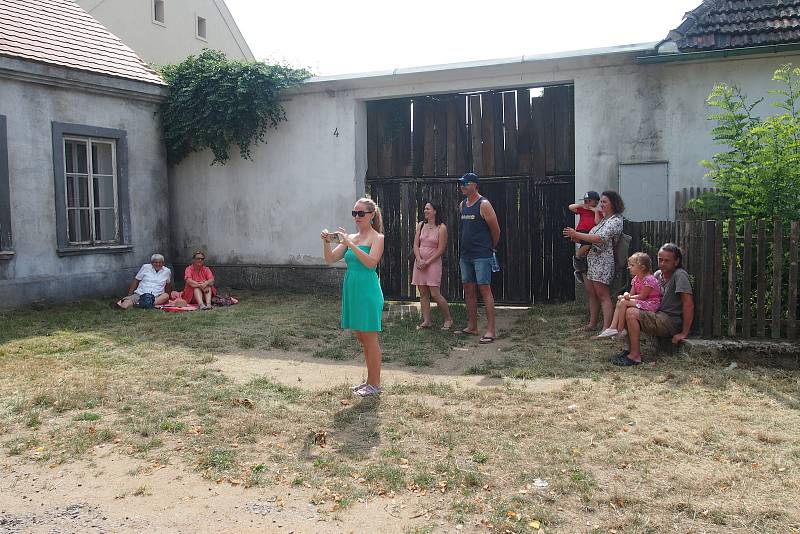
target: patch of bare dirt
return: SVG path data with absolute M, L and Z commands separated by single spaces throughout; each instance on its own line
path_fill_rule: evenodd
M 311 504 L 313 492 L 302 487 L 243 488 L 206 480 L 177 466 L 163 465 L 153 468 L 151 464 L 120 454 L 112 448 L 99 448 L 93 460 L 48 467 L 7 456 L 0 456 L 0 533 L 121 532 L 220 532 L 349 533 L 369 531 L 398 532 L 407 526 L 428 524 L 437 518 L 436 505 L 417 503 L 414 498 L 369 497 L 343 511 L 331 513 L 328 506 Z

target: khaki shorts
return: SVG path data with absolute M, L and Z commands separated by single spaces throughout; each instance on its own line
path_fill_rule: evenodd
M 131 301 L 133 305 L 138 305 L 139 301 L 140 301 L 141 295 L 136 293 L 127 296 L 120 300 L 124 301 L 127 300 L 127 301 Z M 156 300 L 160 295 L 161 295 L 165 294 L 163 293 L 159 295 L 155 295 Z
M 141 295 L 139 294 L 134 293 L 123 298 L 122 301 L 131 301 L 134 305 L 138 305 Z
M 641 331 L 659 337 L 671 337 L 679 332 L 679 328 L 668 315 L 662 312 L 655 312 L 639 310 L 639 320 Z

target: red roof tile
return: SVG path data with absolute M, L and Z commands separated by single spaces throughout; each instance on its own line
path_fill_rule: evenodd
M 152 83 L 165 84 L 159 76 L 127 46 L 72 0 L 0 0 L 0 55 L 47 63 L 102 74 Z
M 683 23 L 670 34 L 669 38 L 676 43 L 680 51 L 685 52 L 739 48 L 800 42 L 800 0 L 705 0 L 699 7 L 687 13 Z

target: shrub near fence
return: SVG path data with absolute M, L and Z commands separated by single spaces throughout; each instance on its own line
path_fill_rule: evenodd
M 630 253 L 642 251 L 651 255 L 655 264 L 659 246 L 667 241 L 677 243 L 684 252 L 684 266 L 690 275 L 695 295 L 695 315 L 692 332 L 708 338 L 724 336 L 741 338 L 768 337 L 775 339 L 793 339 L 797 337 L 798 279 L 798 242 L 800 238 L 800 222 L 785 223 L 779 220 L 769 221 L 658 221 L 637 222 L 625 221 L 625 232 L 632 236 Z

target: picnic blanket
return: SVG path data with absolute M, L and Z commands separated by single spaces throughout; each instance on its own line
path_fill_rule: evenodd
M 195 311 L 201 308 L 195 304 L 186 304 L 182 299 L 182 294 L 176 290 L 170 293 L 170 299 L 166 304 L 157 306 L 155 307 L 166 312 L 180 312 Z M 215 295 L 212 299 L 212 305 L 221 306 L 226 306 L 238 304 L 239 300 L 235 297 L 225 296 L 219 296 Z M 183 302 L 178 303 L 179 299 Z
M 166 304 L 162 305 L 156 306 L 156 308 L 168 312 L 178 312 L 195 311 L 199 309 L 199 306 L 195 304 L 185 304 L 185 301 L 182 301 L 181 306 L 177 306 L 176 303 L 180 298 L 181 301 L 181 293 L 177 291 L 172 291 L 170 295 L 170 300 Z

